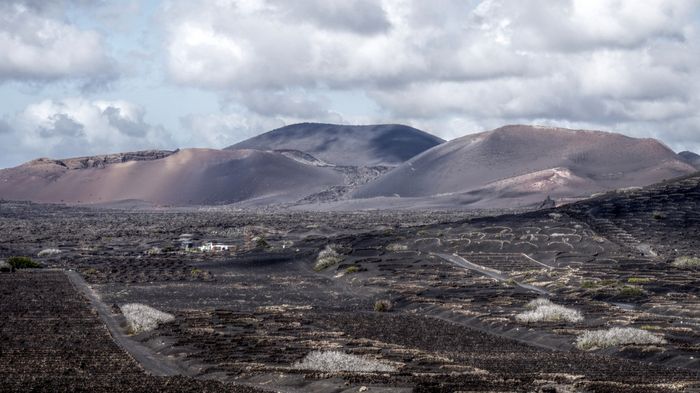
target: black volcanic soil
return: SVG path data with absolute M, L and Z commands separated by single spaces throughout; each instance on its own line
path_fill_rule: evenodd
M 675 268 L 671 263 L 677 256 L 700 256 L 699 176 L 692 176 L 643 189 L 612 193 L 560 208 L 516 214 L 486 214 L 471 212 L 372 212 L 353 214 L 330 213 L 233 211 L 228 209 L 129 212 L 7 202 L 0 202 L 0 256 L 35 255 L 44 248 L 58 247 L 60 254 L 35 258 L 47 266 L 79 271 L 109 306 L 139 301 L 175 315 L 176 320 L 135 338 L 151 348 L 155 357 L 169 356 L 198 378 L 252 384 L 287 392 L 359 391 L 363 385 L 373 391 L 399 391 L 694 392 L 700 388 L 700 268 Z M 391 362 L 399 371 L 392 373 L 327 373 L 290 367 L 312 350 L 338 350 Z M 614 327 L 635 327 L 665 336 L 665 345 L 630 345 L 591 351 L 577 350 L 573 343 L 581 332 Z M 586 319 L 576 323 L 553 322 L 521 323 L 515 319 L 528 301 L 542 296 L 580 311 Z M 231 251 L 217 254 L 181 251 L 178 238 L 186 232 L 197 244 L 208 240 L 231 244 Z M 344 257 L 341 262 L 318 272 L 312 269 L 318 252 L 332 243 Z M 34 272 L 0 276 L 10 284 L 13 277 L 32 278 L 31 284 L 17 284 L 41 288 L 42 275 Z M 389 300 L 394 307 L 386 314 L 372 311 L 376 300 Z M 58 330 L 49 333 L 50 341 L 71 338 Z M 57 298 L 70 298 L 59 284 Z M 40 305 L 25 303 L 24 314 Z M 19 349 L 28 342 L 25 337 L 16 344 Z
M 84 297 L 76 291 L 62 271 L 34 271 L 0 275 L 0 378 L 0 392 L 126 392 L 137 391 L 160 392 L 262 392 L 258 389 L 228 385 L 213 381 L 205 381 L 182 377 L 154 377 L 146 374 L 132 358 L 115 344 L 104 325 Z

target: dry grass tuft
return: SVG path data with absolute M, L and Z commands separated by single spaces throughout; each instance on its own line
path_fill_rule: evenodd
M 132 303 L 130 304 L 126 304 L 120 307 L 122 313 L 126 319 L 127 323 L 127 327 L 129 334 L 138 334 L 138 333 L 150 331 L 156 328 L 159 323 L 166 323 L 174 320 L 174 316 L 143 304 Z
M 583 320 L 582 314 L 577 310 L 554 304 L 550 300 L 543 298 L 538 298 L 528 303 L 525 307 L 530 310 L 516 315 L 515 319 L 522 323 L 549 322 L 569 322 L 576 323 Z
M 326 248 L 319 252 L 316 262 L 313 269 L 318 272 L 323 270 L 329 267 L 339 263 L 345 258 L 337 252 L 337 245 L 327 245 Z
M 633 344 L 640 345 L 645 345 L 662 344 L 666 343 L 663 336 L 655 334 L 645 330 L 634 328 L 626 328 L 614 327 L 607 330 L 588 331 L 578 336 L 576 340 L 576 347 L 582 350 L 590 350 L 599 349 L 623 345 L 629 345 Z
M 291 368 L 302 370 L 310 370 L 326 372 L 340 372 L 344 371 L 353 372 L 392 372 L 397 371 L 395 367 L 387 363 L 377 360 L 369 358 L 345 353 L 337 351 L 313 351 L 306 355 L 304 359 L 293 364 Z
M 687 268 L 700 267 L 700 257 L 682 256 L 675 259 L 671 264 L 672 266 L 680 268 Z

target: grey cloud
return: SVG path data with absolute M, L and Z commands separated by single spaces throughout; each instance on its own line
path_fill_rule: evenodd
M 299 118 L 322 119 L 328 116 L 328 102 L 324 98 L 301 92 L 257 90 L 256 90 L 257 91 L 246 92 L 235 96 L 238 103 L 242 104 L 248 109 L 259 115 L 272 116 L 286 116 Z
M 354 0 L 340 1 L 318 0 L 300 0 L 292 2 L 284 0 L 271 0 L 271 3 L 280 7 L 285 15 L 302 22 L 312 22 L 324 28 L 334 30 L 345 30 L 361 34 L 376 34 L 386 32 L 391 26 L 385 11 L 382 7 L 381 3 L 373 0 Z
M 67 115 L 62 113 L 58 113 L 53 115 L 49 118 L 52 123 L 49 127 L 41 127 L 39 130 L 39 135 L 45 138 L 62 136 L 67 137 L 81 137 L 85 135 L 85 130 L 84 125 L 76 121 Z
M 109 106 L 102 113 L 107 117 L 109 124 L 117 129 L 124 134 L 133 137 L 142 137 L 146 135 L 152 126 L 145 123 L 142 116 L 138 116 L 138 119 L 132 120 L 122 116 L 120 108 Z
M 8 121 L 6 119 L 2 118 L 0 118 L 0 135 L 3 134 L 8 134 L 12 132 L 12 128 Z

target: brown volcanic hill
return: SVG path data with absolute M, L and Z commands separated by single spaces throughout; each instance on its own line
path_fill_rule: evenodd
M 511 125 L 491 131 L 458 138 L 435 147 L 415 157 L 376 180 L 367 184 L 354 193 L 354 198 L 367 198 L 387 196 L 416 197 L 466 195 L 473 206 L 507 207 L 541 202 L 549 195 L 556 198 L 580 197 L 604 190 L 634 186 L 642 186 L 694 172 L 694 168 L 661 143 L 653 139 L 637 139 L 613 133 L 518 125 Z
M 310 154 L 323 161 L 338 165 L 353 166 L 398 165 L 420 153 L 444 142 L 442 139 L 412 127 L 394 124 L 357 126 L 313 123 L 300 123 L 279 128 L 238 143 L 225 149 L 291 150 L 296 150 Z
M 14 168 L 0 170 L 0 199 L 27 200 L 38 202 L 77 203 L 102 203 L 126 200 L 140 200 L 158 204 L 191 205 L 222 204 L 262 199 L 266 203 L 291 202 L 343 182 L 343 175 L 330 169 L 302 164 L 279 153 L 250 150 L 237 150 L 185 149 L 157 159 L 120 162 L 80 169 L 70 169 L 66 162 L 82 162 L 83 159 L 71 160 L 38 159 Z

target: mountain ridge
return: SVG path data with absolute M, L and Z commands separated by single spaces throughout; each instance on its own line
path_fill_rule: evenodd
M 353 166 L 399 165 L 415 155 L 446 141 L 429 133 L 409 126 L 396 124 L 356 125 L 345 125 L 322 123 L 297 123 L 272 130 L 225 148 L 230 149 L 250 148 L 262 150 L 297 150 L 310 154 L 323 161 L 338 165 Z

